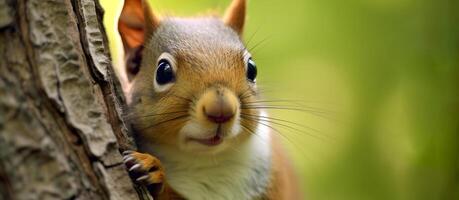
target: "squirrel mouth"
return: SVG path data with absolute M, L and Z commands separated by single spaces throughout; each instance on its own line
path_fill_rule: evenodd
M 214 136 L 210 138 L 200 139 L 194 138 L 190 138 L 190 140 L 194 141 L 207 146 L 216 146 L 222 143 L 223 142 L 223 138 L 221 128 L 221 126 L 219 125 L 216 132 Z
M 201 144 L 208 146 L 215 146 L 221 144 L 223 142 L 223 138 L 218 134 L 217 133 L 214 137 L 205 139 L 199 139 L 191 138 L 192 141 L 195 141 Z

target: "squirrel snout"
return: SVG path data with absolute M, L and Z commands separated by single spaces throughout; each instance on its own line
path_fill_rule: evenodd
M 214 105 L 205 106 L 203 107 L 203 111 L 209 120 L 215 123 L 220 123 L 218 124 L 224 123 L 230 120 L 234 117 L 235 113 L 234 109 L 230 105 L 226 105 L 223 103 L 212 104 Z
M 214 90 L 210 90 L 205 93 L 202 97 L 198 106 L 202 107 L 202 111 L 205 118 L 211 122 L 220 124 L 225 123 L 233 119 L 237 111 L 238 104 L 238 100 L 232 93 L 232 92 L 226 89 L 218 89 Z

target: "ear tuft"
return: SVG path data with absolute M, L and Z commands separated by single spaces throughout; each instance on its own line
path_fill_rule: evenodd
M 246 14 L 246 0 L 233 0 L 231 4 L 227 10 L 225 15 L 223 21 L 240 35 L 242 34 L 244 26 Z
M 149 36 L 154 33 L 157 28 L 159 27 L 160 21 L 159 17 L 155 15 L 154 14 L 148 3 L 148 0 L 142 0 L 143 12 L 144 12 L 145 22 L 144 22 L 146 25 L 145 36 Z

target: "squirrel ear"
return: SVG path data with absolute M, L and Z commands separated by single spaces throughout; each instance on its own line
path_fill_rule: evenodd
M 148 4 L 147 0 L 125 0 L 118 22 L 118 29 L 123 43 L 126 63 L 126 69 L 128 73 L 129 80 L 131 75 L 135 75 L 138 71 L 140 66 L 141 55 L 145 39 L 155 31 L 159 25 L 159 19 L 152 12 Z
M 243 31 L 246 13 L 246 0 L 233 0 L 226 12 L 223 20 L 225 24 L 229 26 L 239 34 L 241 35 Z
M 125 0 L 123 8 L 118 21 L 118 30 L 121 36 L 125 50 L 136 48 L 144 44 L 145 37 L 153 32 L 159 25 L 159 19 L 152 13 L 147 1 L 148 0 Z

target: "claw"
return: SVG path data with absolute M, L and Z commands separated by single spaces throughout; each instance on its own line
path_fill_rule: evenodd
M 125 164 L 131 161 L 134 161 L 136 159 L 134 157 L 130 156 L 124 156 L 123 159 L 123 163 L 125 163 Z
M 147 180 L 148 180 L 149 176 L 150 175 L 145 175 L 143 176 L 142 176 L 136 179 L 137 182 L 143 182 Z
M 138 184 L 146 186 L 151 195 L 156 195 L 162 191 L 164 179 L 164 172 L 158 159 L 148 154 L 144 154 L 129 150 L 123 152 L 123 162 L 128 171 L 130 178 Z
M 141 169 L 142 165 L 140 164 L 136 164 L 132 166 L 129 170 L 130 172 L 135 171 L 139 171 Z

